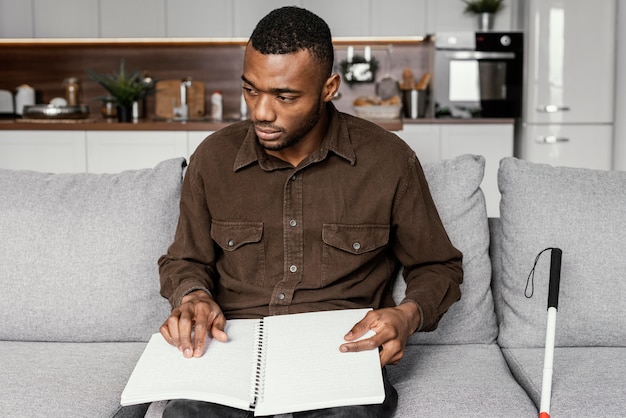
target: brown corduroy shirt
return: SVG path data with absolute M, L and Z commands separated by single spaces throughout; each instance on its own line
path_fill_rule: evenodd
M 267 155 L 258 144 L 251 121 L 236 123 L 211 135 L 197 149 L 191 158 L 182 189 L 179 220 L 174 242 L 159 262 L 162 295 L 177 307 L 183 296 L 194 290 L 203 289 L 210 292 L 228 318 L 244 318 L 311 311 L 364 307 L 379 308 L 393 306 L 392 283 L 400 266 L 404 266 L 404 276 L 407 283 L 406 299 L 418 304 L 422 315 L 420 330 L 432 330 L 449 307 L 459 299 L 462 279 L 462 254 L 452 246 L 434 205 L 421 167 L 413 151 L 397 136 L 369 122 L 339 112 L 329 103 L 330 125 L 321 147 L 295 168 L 281 160 Z

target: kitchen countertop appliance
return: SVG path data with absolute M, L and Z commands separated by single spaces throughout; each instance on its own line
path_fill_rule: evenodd
M 436 117 L 476 118 L 516 118 L 521 117 L 523 85 L 523 55 L 524 45 L 522 32 L 449 32 L 435 34 L 434 84 L 433 93 L 434 113 Z

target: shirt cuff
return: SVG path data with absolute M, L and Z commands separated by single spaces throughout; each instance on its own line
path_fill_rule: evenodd
M 212 293 L 205 287 L 200 286 L 196 286 L 191 288 L 184 291 L 177 302 L 178 302 L 177 306 L 180 306 L 182 303 L 182 299 L 189 294 L 196 291 L 201 290 L 205 292 L 212 298 L 213 298 Z
M 415 332 L 420 332 L 423 326 L 423 312 L 421 306 L 415 300 L 407 298 L 405 298 L 399 303 L 401 304 L 408 303 L 412 303 L 416 305 L 418 309 L 420 317 L 418 326 Z

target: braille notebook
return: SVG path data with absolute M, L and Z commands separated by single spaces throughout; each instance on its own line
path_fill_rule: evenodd
M 200 358 L 184 358 L 178 349 L 168 344 L 160 334 L 154 334 L 137 364 L 122 394 L 121 405 L 128 405 L 170 399 L 190 399 L 221 404 L 245 410 L 254 410 L 255 415 L 269 415 L 341 406 L 383 403 L 384 391 L 378 350 L 343 353 L 338 348 L 344 341 L 343 336 L 367 314 L 368 309 L 355 309 L 274 316 L 257 319 L 229 320 L 226 329 L 230 341 L 224 343 L 208 339 L 206 353 Z

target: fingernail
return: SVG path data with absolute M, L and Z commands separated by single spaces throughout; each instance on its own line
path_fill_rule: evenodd
M 184 350 L 184 355 L 187 356 L 191 356 L 192 354 L 192 350 L 189 348 L 188 348 Z
M 345 346 L 340 346 L 340 351 L 343 352 L 348 352 L 348 348 Z

